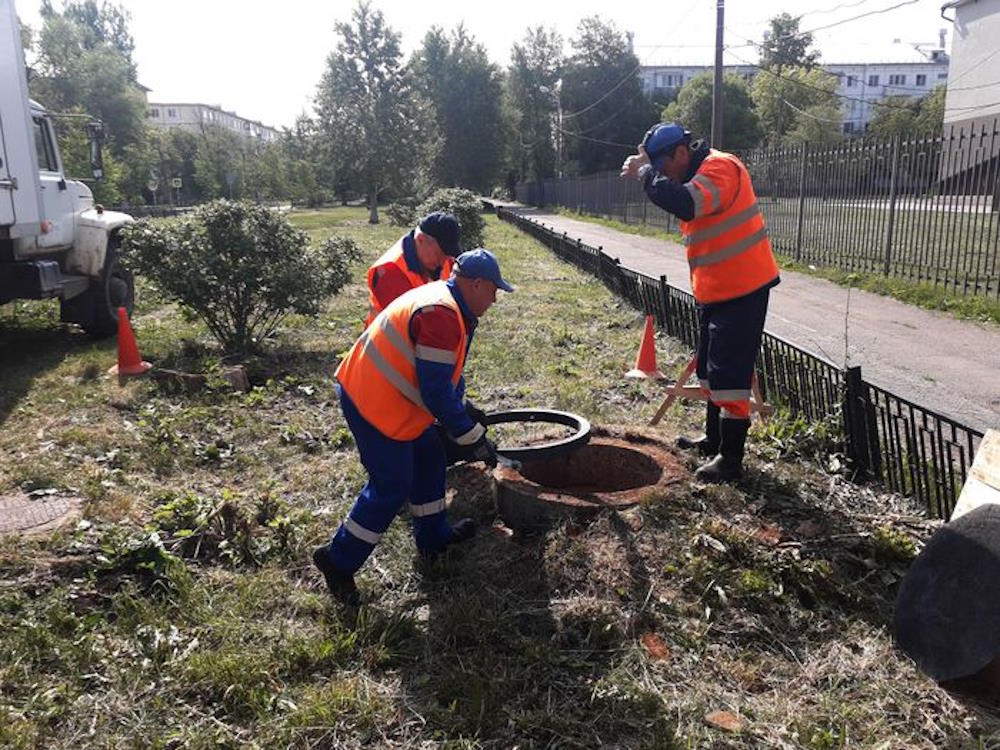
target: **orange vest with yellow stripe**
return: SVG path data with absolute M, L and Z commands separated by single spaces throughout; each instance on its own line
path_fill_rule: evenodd
M 463 369 L 466 352 L 467 334 L 464 318 L 458 305 L 444 281 L 434 281 L 420 286 L 400 296 L 380 313 L 355 343 L 336 371 L 335 377 L 363 417 L 386 437 L 402 441 L 413 440 L 434 422 L 434 418 L 422 401 L 416 370 L 416 358 L 454 364 L 451 380 L 457 386 Z M 410 338 L 409 327 L 413 315 L 423 308 L 437 305 L 445 306 L 453 310 L 458 318 L 460 329 L 459 344 L 455 350 L 429 349 L 415 345 Z
M 779 270 L 773 254 L 764 220 L 759 210 L 749 174 L 740 160 L 728 153 L 711 150 L 692 179 L 685 186 L 694 201 L 695 218 L 680 223 L 689 265 L 693 295 L 699 303 L 714 303 L 737 298 L 762 288 L 778 276 Z M 731 198 L 733 180 L 739 180 L 735 187 L 735 196 Z
M 412 271 L 407 264 L 404 252 L 404 236 L 389 249 L 368 269 L 367 278 L 369 293 L 369 310 L 365 322 L 366 327 L 382 311 L 383 307 L 374 293 L 375 274 L 380 267 L 391 264 L 397 266 L 404 274 L 410 283 L 412 289 L 428 283 L 432 280 L 422 273 Z M 440 279 L 445 280 L 450 276 L 453 263 L 453 259 L 447 256 L 443 264 Z

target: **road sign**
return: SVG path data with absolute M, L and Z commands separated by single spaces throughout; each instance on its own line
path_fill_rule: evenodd
M 182 179 L 179 177 L 175 177 L 171 179 L 171 187 L 179 190 L 182 186 Z

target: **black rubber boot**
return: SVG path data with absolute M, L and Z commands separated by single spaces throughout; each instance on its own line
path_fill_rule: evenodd
M 706 410 L 705 435 L 696 439 L 683 436 L 677 437 L 676 446 L 685 450 L 695 450 L 702 456 L 707 457 L 714 456 L 719 452 L 720 444 L 720 408 L 709 400 Z
M 349 606 L 356 607 L 360 604 L 360 595 L 352 575 L 343 573 L 335 569 L 328 559 L 329 545 L 324 545 L 315 549 L 312 556 L 314 564 L 323 575 L 330 593 L 335 600 Z
M 698 469 L 694 474 L 697 479 L 704 482 L 726 482 L 738 480 L 742 475 L 742 465 L 745 449 L 745 441 L 750 424 L 750 420 L 730 419 L 722 419 L 721 424 L 721 437 L 720 452 L 710 461 Z

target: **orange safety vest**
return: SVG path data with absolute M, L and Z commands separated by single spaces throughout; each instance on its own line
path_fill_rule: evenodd
M 779 270 L 773 254 L 763 217 L 760 212 L 748 171 L 738 158 L 728 153 L 711 150 L 693 177 L 685 186 L 695 203 L 695 218 L 680 223 L 688 260 L 694 298 L 701 303 L 714 303 L 737 298 L 758 290 L 778 277 Z M 734 179 L 738 180 L 734 198 L 725 206 Z
M 430 278 L 422 273 L 412 271 L 407 264 L 403 248 L 404 237 L 399 240 L 389 249 L 368 269 L 367 278 L 369 293 L 369 310 L 365 322 L 366 328 L 383 309 L 383 307 L 375 295 L 374 290 L 375 274 L 380 267 L 390 264 L 396 265 L 405 275 L 409 281 L 412 289 L 430 282 Z M 440 279 L 445 280 L 450 276 L 453 262 L 448 256 L 443 263 Z
M 400 296 L 379 314 L 355 343 L 336 371 L 335 377 L 363 417 L 386 437 L 402 441 L 413 440 L 434 422 L 434 417 L 422 401 L 416 370 L 416 357 L 444 363 L 453 363 L 452 384 L 457 386 L 463 370 L 467 343 L 466 325 L 458 304 L 444 281 L 436 281 L 418 287 Z M 458 317 L 460 328 L 459 344 L 454 351 L 434 349 L 424 351 L 411 340 L 409 330 L 410 321 L 418 310 L 438 304 L 452 309 Z

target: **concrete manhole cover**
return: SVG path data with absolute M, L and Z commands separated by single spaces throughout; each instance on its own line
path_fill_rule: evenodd
M 24 536 L 42 534 L 53 531 L 68 521 L 79 516 L 83 503 L 81 498 L 68 495 L 34 493 L 30 494 L 0 495 L 0 535 L 16 534 Z

